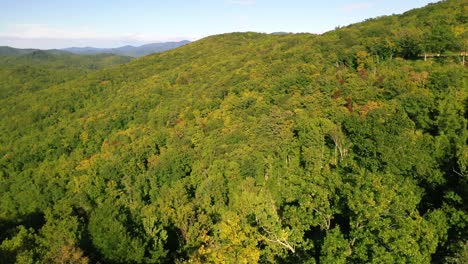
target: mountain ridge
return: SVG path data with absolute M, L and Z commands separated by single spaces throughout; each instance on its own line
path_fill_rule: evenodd
M 0 46 L 0 56 L 22 55 L 39 51 L 43 51 L 55 53 L 65 52 L 78 55 L 114 54 L 122 56 L 135 57 L 140 57 L 155 53 L 163 52 L 169 50 L 191 43 L 191 41 L 185 40 L 180 41 L 164 42 L 154 43 L 150 43 L 138 46 L 126 45 L 120 47 L 114 48 L 97 48 L 88 46 L 84 47 L 73 47 L 58 49 L 33 49 L 35 48 L 24 49 L 16 48 L 8 46 Z
M 62 50 L 77 54 L 90 54 L 109 53 L 118 55 L 135 57 L 139 57 L 151 54 L 165 51 L 179 47 L 191 42 L 187 40 L 183 40 L 181 41 L 165 42 L 155 43 L 151 43 L 138 46 L 127 45 L 115 48 L 105 48 L 83 47 L 73 47 L 61 49 Z

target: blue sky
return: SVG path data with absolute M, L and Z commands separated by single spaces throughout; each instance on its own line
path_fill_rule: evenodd
M 396 14 L 437 1 L 419 0 L 336 0 L 321 1 L 301 0 L 172 0 L 77 0 L 72 1 L 62 0 L 0 0 L 1 13 L 0 20 L 0 46 L 6 45 L 21 48 L 61 48 L 73 46 L 114 47 L 125 45 L 139 45 L 147 43 L 180 40 L 185 39 L 194 40 L 215 34 L 242 31 L 251 31 L 271 33 L 279 31 L 320 33 L 376 16 Z

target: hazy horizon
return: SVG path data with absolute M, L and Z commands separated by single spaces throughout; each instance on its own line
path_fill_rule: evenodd
M 263 33 L 282 32 L 320 34 L 338 27 L 362 21 L 368 18 L 401 13 L 407 10 L 424 6 L 433 1 L 425 0 L 409 1 L 371 0 L 367 1 L 333 0 L 319 3 L 301 0 L 283 1 L 249 0 L 208 0 L 197 2 L 172 1 L 168 2 L 140 1 L 136 4 L 132 1 L 98 1 L 86 0 L 74 2 L 65 2 L 21 0 L 1 4 L 6 13 L 0 18 L 0 46 L 8 46 L 18 48 L 57 49 L 75 47 L 113 48 L 127 45 L 138 46 L 150 43 L 187 40 L 194 41 L 212 35 L 225 33 L 250 31 Z
M 28 48 L 28 47 L 24 48 L 20 48 L 8 45 L 1 45 L 2 41 L 1 36 L 0 38 L 0 47 L 4 46 L 9 47 L 20 49 L 29 49 L 50 50 L 56 50 L 54 49 L 60 50 L 74 48 L 86 48 L 107 49 L 114 49 L 123 47 L 127 46 L 138 47 L 153 44 L 160 44 L 172 42 L 177 42 L 188 41 L 193 42 L 190 40 L 185 39 L 179 40 L 158 41 L 153 42 L 149 42 L 147 43 L 143 42 L 140 44 L 133 44 L 135 45 L 129 44 L 125 44 L 117 46 L 100 47 L 90 46 L 82 45 L 84 46 L 68 46 L 61 48 L 38 48 L 32 47 Z

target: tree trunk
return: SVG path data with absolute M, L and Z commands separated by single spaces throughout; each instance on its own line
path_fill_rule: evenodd
M 467 54 L 466 49 L 466 40 L 464 43 L 464 50 L 462 56 L 462 65 L 465 65 L 465 62 L 466 52 Z

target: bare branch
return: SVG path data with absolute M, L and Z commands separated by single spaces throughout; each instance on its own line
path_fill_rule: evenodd
M 457 172 L 453 167 L 453 172 L 462 177 L 466 177 L 465 176 L 462 172 Z
M 275 236 L 275 240 L 274 240 L 267 238 L 267 239 L 269 242 L 278 243 L 283 246 L 287 248 L 293 253 L 295 253 L 295 248 L 292 246 L 285 240 L 282 241 L 280 240 Z
M 320 215 L 323 219 L 325 223 L 325 226 L 326 230 L 329 230 L 331 226 L 331 217 L 330 215 L 326 215 L 315 208 L 313 208 L 314 211 Z
M 277 243 L 287 248 L 293 253 L 295 253 L 295 248 L 289 244 L 289 243 L 286 239 L 280 240 L 277 235 L 267 229 L 263 226 L 260 227 L 265 231 L 265 232 L 274 237 L 274 239 L 271 239 L 267 237 L 266 240 L 270 242 Z

